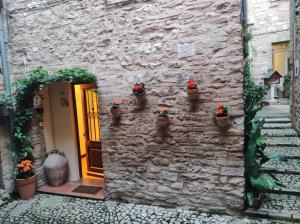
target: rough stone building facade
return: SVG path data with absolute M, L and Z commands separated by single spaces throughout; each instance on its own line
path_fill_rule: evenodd
M 272 69 L 272 44 L 276 43 L 289 42 L 290 38 L 289 4 L 289 0 L 281 0 L 277 1 L 267 0 L 248 0 L 248 23 L 253 34 L 253 38 L 250 44 L 251 55 L 252 59 L 252 73 L 254 78 L 257 83 L 262 83 L 264 75 L 268 72 L 269 69 Z
M 300 1 L 298 0 L 291 0 L 291 27 L 294 29 L 291 29 L 291 37 L 292 42 L 291 47 L 291 52 L 293 64 L 293 79 L 292 100 L 292 112 L 293 124 L 295 128 L 299 131 L 300 131 L 300 81 L 299 77 L 300 73 L 299 69 L 300 67 L 300 17 Z
M 26 72 L 41 65 L 50 72 L 67 67 L 83 67 L 96 74 L 98 81 L 101 115 L 101 126 L 106 189 L 108 198 L 127 201 L 166 206 L 178 206 L 188 209 L 231 213 L 241 211 L 244 204 L 244 170 L 243 147 L 244 143 L 243 122 L 243 104 L 242 47 L 240 14 L 242 6 L 240 0 L 205 0 L 173 1 L 165 0 L 151 1 L 137 0 L 125 5 L 106 6 L 102 1 L 77 1 L 73 0 L 57 1 L 35 1 L 29 4 L 23 0 L 17 0 L 8 4 L 9 20 L 9 44 L 8 55 L 12 79 L 16 80 L 24 77 Z M 228 106 L 233 120 L 233 127 L 225 132 L 217 127 L 214 121 L 213 112 L 217 102 L 221 102 Z M 156 126 L 153 111 L 161 106 L 167 107 L 172 114 L 171 125 L 166 135 L 162 136 Z M 199 80 L 201 93 L 195 107 L 191 106 L 184 91 L 185 82 L 191 78 Z M 146 83 L 148 103 L 144 109 L 138 108 L 132 92 L 132 85 L 138 81 Z M 122 119 L 120 125 L 113 126 L 109 112 L 110 101 L 116 98 L 122 99 Z

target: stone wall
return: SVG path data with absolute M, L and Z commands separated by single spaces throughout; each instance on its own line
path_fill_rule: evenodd
M 269 70 L 267 69 L 272 69 L 272 43 L 284 42 L 290 40 L 289 8 L 289 0 L 282 0 L 274 2 L 267 0 L 248 0 L 248 14 L 250 27 L 253 34 L 253 38 L 250 43 L 250 47 L 252 60 L 252 73 L 254 78 L 257 83 L 262 82 L 264 74 Z
M 3 188 L 9 192 L 12 192 L 14 187 L 14 182 L 11 175 L 14 167 L 13 166 L 11 149 L 9 132 L 10 134 L 9 122 L 7 118 L 4 118 L 0 117 L 0 188 Z
M 298 61 L 300 65 L 300 1 L 298 0 L 291 0 L 295 2 L 293 3 L 295 4 L 291 6 L 296 8 L 291 8 L 291 27 L 295 27 L 296 28 L 291 30 L 291 37 L 295 37 L 295 39 L 293 38 L 291 50 L 292 60 L 294 63 L 294 70 L 295 72 L 295 62 Z M 299 132 L 300 130 L 300 78 L 299 80 L 300 70 L 297 77 L 293 71 L 293 81 L 294 83 L 292 93 L 293 98 L 292 99 L 292 111 L 293 125 Z
M 240 18 L 241 0 L 178 0 L 174 1 L 164 0 L 151 1 L 139 0 L 123 6 L 105 6 L 103 1 L 38 1 L 28 4 L 23 0 L 17 0 L 9 4 L 11 33 L 9 56 L 11 73 L 14 79 L 24 78 L 24 71 L 40 66 L 50 71 L 66 67 L 80 66 L 89 70 L 97 75 L 100 98 L 103 147 L 103 158 L 107 196 L 112 199 L 166 206 L 175 206 L 202 211 L 237 212 L 243 209 L 244 192 L 243 127 L 243 104 L 242 47 Z M 233 127 L 227 132 L 216 127 L 212 112 L 217 102 L 222 102 L 228 106 L 233 119 Z M 163 135 L 156 129 L 154 112 L 160 106 L 166 106 L 172 114 L 172 123 L 166 135 Z M 194 106 L 189 103 L 183 88 L 190 77 L 200 81 L 201 97 Z M 137 81 L 146 82 L 148 103 L 144 108 L 139 108 L 131 91 L 132 85 Z M 122 99 L 122 118 L 119 125 L 114 125 L 109 114 L 109 103 L 116 98 Z

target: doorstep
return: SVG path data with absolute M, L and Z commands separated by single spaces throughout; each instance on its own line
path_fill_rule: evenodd
M 91 179 L 85 178 L 83 179 L 78 180 L 80 181 L 72 182 L 68 182 L 61 186 L 55 187 L 54 187 L 47 185 L 42 186 L 36 190 L 40 193 L 44 193 L 61 195 L 77 197 L 82 198 L 90 199 L 103 200 L 105 199 L 104 186 L 104 179 Z M 81 193 L 73 192 L 74 189 L 80 186 L 81 185 L 88 186 L 103 187 L 100 191 L 95 194 Z

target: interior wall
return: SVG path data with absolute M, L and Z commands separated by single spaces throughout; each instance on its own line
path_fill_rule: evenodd
M 60 151 L 65 153 L 66 158 L 68 162 L 69 172 L 69 181 L 75 181 L 80 178 L 79 171 L 78 155 L 76 137 L 76 131 L 73 108 L 72 91 L 72 87 L 70 83 L 59 83 L 48 86 L 48 91 L 49 95 L 44 100 L 47 105 L 47 98 L 49 102 L 49 109 L 45 108 L 45 115 L 46 119 L 44 120 L 45 124 L 44 123 L 45 128 L 48 141 L 46 141 L 47 149 L 48 151 L 54 148 Z

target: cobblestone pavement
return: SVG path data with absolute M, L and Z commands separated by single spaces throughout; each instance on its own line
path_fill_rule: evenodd
M 75 198 L 69 197 L 40 194 L 28 201 L 17 200 L 7 203 L 0 206 L 0 223 L 29 224 L 55 223 L 60 224 L 78 223 L 83 224 L 95 223 L 112 224 L 203 224 L 228 224 L 262 224 L 279 223 L 266 220 L 255 220 L 243 217 L 234 217 L 226 215 L 214 215 L 181 210 L 179 209 L 168 209 L 152 206 L 130 204 L 107 201 L 99 201 Z

